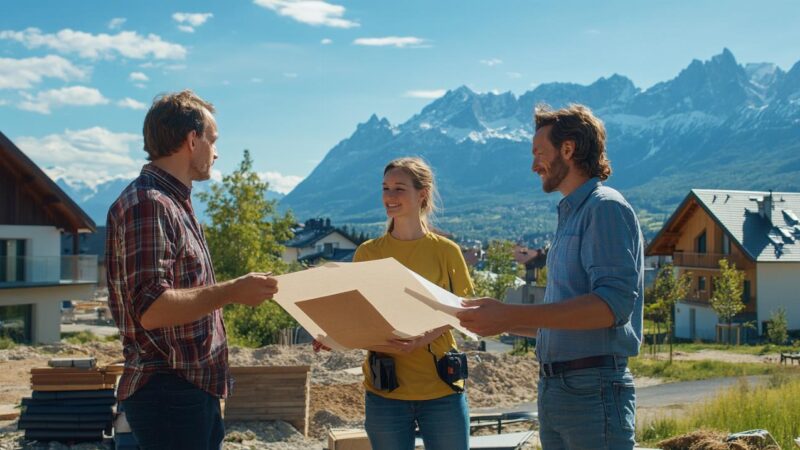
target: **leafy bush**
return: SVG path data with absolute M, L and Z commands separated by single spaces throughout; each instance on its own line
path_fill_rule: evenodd
M 0 350 L 12 349 L 13 348 L 17 345 L 15 341 L 10 338 L 6 337 L 2 336 L 4 337 L 0 337 Z
M 785 309 L 781 307 L 778 310 L 773 312 L 769 321 L 767 332 L 767 338 L 771 344 L 782 345 L 788 340 L 788 322 Z
M 224 309 L 224 317 L 231 344 L 248 347 L 257 347 L 277 343 L 280 330 L 298 325 L 282 308 L 272 301 L 266 302 L 255 308 L 238 304 L 227 305 Z

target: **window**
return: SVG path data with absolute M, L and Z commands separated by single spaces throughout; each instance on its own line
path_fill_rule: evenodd
M 698 279 L 698 290 L 701 291 L 705 291 L 706 289 L 706 277 L 704 276 L 699 276 Z
M 751 284 L 750 280 L 744 280 L 743 290 L 742 297 L 742 302 L 747 305 L 750 302 L 751 298 Z
M 730 255 L 731 251 L 731 245 L 730 238 L 727 234 L 723 234 L 722 245 L 722 251 L 723 255 Z
M 5 282 L 25 281 L 25 240 L 9 239 L 0 239 L 0 283 Z
M 705 230 L 696 238 L 695 245 L 695 251 L 698 253 L 706 253 L 707 251 L 707 241 L 706 232 Z
M 32 305 L 15 305 L 13 306 L 0 306 L 0 337 L 9 338 L 15 342 L 20 343 L 30 343 L 32 339 Z

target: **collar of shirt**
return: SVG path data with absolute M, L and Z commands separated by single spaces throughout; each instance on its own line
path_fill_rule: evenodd
M 191 193 L 191 188 L 188 187 L 175 177 L 167 172 L 150 163 L 142 167 L 142 174 L 146 173 L 152 176 L 159 185 L 180 200 L 189 200 Z
M 602 183 L 597 176 L 588 180 L 559 202 L 558 206 L 559 216 L 565 216 L 577 210 L 595 188 L 602 185 Z

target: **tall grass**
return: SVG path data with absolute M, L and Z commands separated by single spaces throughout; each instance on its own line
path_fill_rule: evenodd
M 659 419 L 648 424 L 643 424 L 637 431 L 637 440 L 647 445 L 652 445 L 663 439 L 701 429 L 714 429 L 727 433 L 739 432 L 754 429 L 767 429 L 784 449 L 794 448 L 793 439 L 800 436 L 800 377 L 781 372 L 773 375 L 767 385 L 752 387 L 743 379 L 739 384 L 724 391 L 713 399 L 689 409 L 688 413 L 678 418 Z

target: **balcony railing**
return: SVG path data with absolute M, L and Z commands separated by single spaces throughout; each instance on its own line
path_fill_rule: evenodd
M 724 258 L 730 263 L 735 264 L 738 269 L 747 266 L 747 259 L 738 255 L 729 255 L 710 253 L 697 253 L 675 252 L 673 255 L 673 264 L 677 267 L 693 267 L 713 269 L 719 269 L 719 261 Z
M 98 260 L 97 255 L 70 255 L 62 256 L 23 257 L 7 256 L 0 258 L 0 287 L 46 285 L 57 284 L 94 283 L 98 282 Z

